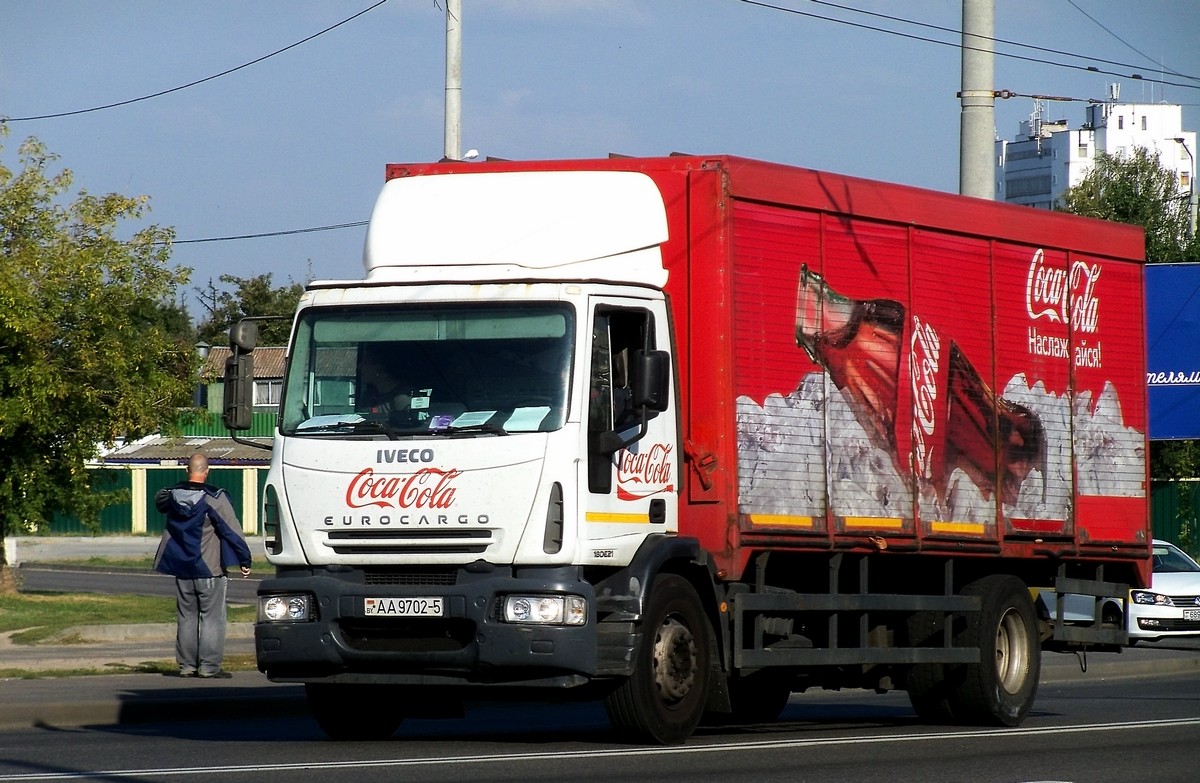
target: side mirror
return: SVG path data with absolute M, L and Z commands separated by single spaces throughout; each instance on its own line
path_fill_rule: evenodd
M 230 347 L 234 349 L 234 354 L 240 353 L 247 354 L 251 353 L 257 345 L 258 333 L 258 326 L 256 321 L 243 319 L 235 323 L 230 329 L 229 340 Z
M 253 356 L 247 353 L 238 354 L 236 347 L 233 354 L 226 359 L 224 372 L 223 421 L 229 431 L 241 431 L 250 429 L 252 424 L 253 393 L 254 385 Z
M 649 420 L 668 409 L 670 398 L 670 357 L 666 351 L 636 350 L 632 358 L 630 393 L 630 402 L 637 415 L 638 430 L 634 435 L 623 436 L 615 431 L 600 433 L 595 444 L 601 454 L 610 454 L 628 446 L 644 437 L 647 433 Z
M 669 405 L 670 395 L 670 358 L 668 352 L 655 350 L 637 350 L 633 355 L 632 396 L 632 403 L 635 408 L 645 408 L 657 412 L 666 411 Z

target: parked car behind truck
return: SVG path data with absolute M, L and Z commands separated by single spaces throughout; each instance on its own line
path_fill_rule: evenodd
M 1098 609 L 1101 624 L 1127 630 L 1130 644 L 1200 636 L 1200 564 L 1170 542 L 1155 539 L 1152 543 L 1152 576 L 1150 585 L 1145 589 L 1133 589 L 1126 595 L 1105 597 L 1099 600 L 1079 595 L 1064 595 L 1064 621 L 1075 625 L 1095 623 Z M 1056 594 L 1049 592 L 1041 596 L 1050 617 L 1057 616 Z
M 1125 643 L 1123 631 L 1039 622 L 1030 587 L 1104 597 L 1150 582 L 1141 235 L 1137 228 L 727 156 L 391 165 L 368 229 L 364 280 L 311 282 L 296 315 L 263 510 L 267 552 L 277 575 L 261 584 L 256 643 L 259 668 L 275 681 L 305 683 L 315 718 L 335 738 L 385 737 L 407 717 L 481 697 L 603 698 L 615 728 L 633 740 L 683 742 L 700 722 L 774 719 L 792 692 L 811 687 L 905 689 L 920 716 L 965 723 L 1019 725 L 1035 699 L 1042 650 Z M 246 403 L 237 397 L 253 355 L 252 327 L 233 330 L 225 418 L 236 425 Z

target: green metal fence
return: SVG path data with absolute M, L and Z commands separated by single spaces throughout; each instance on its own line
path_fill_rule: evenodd
M 160 535 L 165 525 L 165 516 L 155 508 L 154 497 L 158 490 L 186 480 L 186 469 L 178 466 L 130 466 L 94 468 L 93 487 L 108 489 L 124 489 L 129 500 L 108 506 L 102 510 L 99 530 L 93 530 L 84 525 L 77 516 L 56 515 L 45 533 L 57 535 L 129 534 L 135 532 L 134 513 L 135 504 L 139 507 L 147 535 Z M 208 483 L 226 490 L 239 517 L 245 515 L 244 502 L 244 469 L 240 467 L 214 467 L 209 472 Z M 261 498 L 268 470 L 264 467 L 257 470 L 257 498 Z M 144 474 L 144 491 L 133 497 L 135 471 Z M 257 513 L 250 520 L 240 519 L 244 527 L 249 520 L 257 527 Z
M 191 437 L 229 437 L 231 433 L 224 425 L 219 415 L 209 413 L 207 418 L 201 417 L 193 421 L 181 425 L 182 434 Z M 251 430 L 237 434 L 245 437 L 273 437 L 277 414 L 272 412 L 252 412 Z
M 1197 520 L 1197 515 L 1200 510 L 1200 480 L 1184 480 L 1180 481 L 1153 481 L 1151 487 L 1151 512 L 1154 537 L 1175 543 L 1194 557 L 1200 554 L 1200 525 Z
M 99 532 L 105 534 L 131 533 L 131 503 L 127 501 L 105 507 L 101 512 Z M 92 487 L 101 491 L 124 490 L 128 499 L 132 484 L 132 474 L 126 470 L 95 471 Z M 89 535 L 94 532 L 85 526 L 77 517 L 56 514 L 51 523 L 49 533 L 61 535 Z

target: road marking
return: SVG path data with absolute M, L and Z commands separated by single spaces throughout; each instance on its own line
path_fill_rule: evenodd
M 409 768 L 487 762 L 539 762 L 549 760 L 575 760 L 622 757 L 627 758 L 742 751 L 756 752 L 765 749 L 786 749 L 849 745 L 921 742 L 1023 736 L 1043 736 L 1092 732 L 1107 732 L 1194 726 L 1200 726 L 1199 718 L 1135 721 L 1032 728 L 1007 728 L 841 737 L 689 745 L 647 748 L 642 747 L 543 752 L 448 756 L 411 759 L 402 758 L 327 762 L 297 762 L 278 764 L 224 765 L 143 769 L 124 769 L 47 773 L 0 774 L 0 782 L 73 780 L 102 777 L 123 778 L 162 777 L 215 773 L 220 774 L 245 774 L 261 777 L 263 773 L 297 770 L 338 770 L 368 768 Z

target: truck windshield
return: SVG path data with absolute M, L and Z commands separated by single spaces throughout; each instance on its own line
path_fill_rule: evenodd
M 563 304 L 522 302 L 509 305 L 461 305 L 311 308 L 300 316 L 289 362 L 282 401 L 282 434 L 321 437 L 458 437 L 558 430 L 566 416 L 574 327 L 573 311 Z

